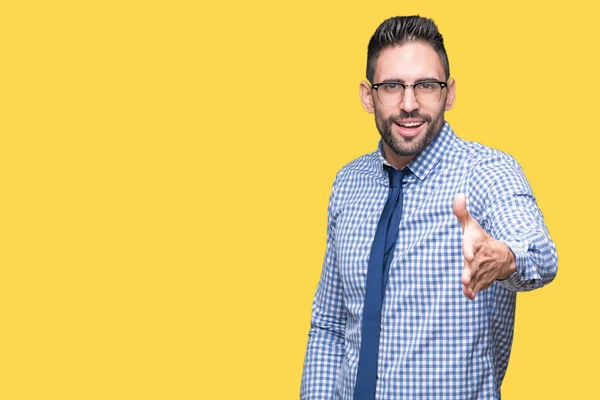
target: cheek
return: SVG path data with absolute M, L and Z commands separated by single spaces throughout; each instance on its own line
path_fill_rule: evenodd
M 438 108 L 432 112 L 431 117 L 432 115 L 432 121 L 437 121 L 441 119 L 443 120 L 443 118 L 445 107 L 445 103 L 444 101 Z
M 388 121 L 388 120 L 392 115 L 394 113 L 389 110 L 383 109 L 380 107 L 375 107 L 375 109 L 374 113 L 376 117 L 376 119 L 383 122 Z
M 390 128 L 391 123 L 389 119 L 389 114 L 387 114 L 379 112 L 380 113 L 376 113 L 376 124 L 378 128 L 380 131 L 384 130 L 386 131 L 392 128 Z

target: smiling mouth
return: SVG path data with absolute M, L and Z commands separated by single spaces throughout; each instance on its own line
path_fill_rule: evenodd
M 394 122 L 399 126 L 405 128 L 415 128 L 419 127 L 424 124 L 425 121 L 402 121 L 398 122 Z
M 393 122 L 396 127 L 396 132 L 402 137 L 406 140 L 410 140 L 420 134 L 422 130 L 421 127 L 428 121 L 421 119 L 402 119 Z

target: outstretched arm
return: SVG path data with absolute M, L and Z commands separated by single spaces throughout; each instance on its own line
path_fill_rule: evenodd
M 469 204 L 475 212 L 471 214 L 466 208 L 467 199 L 461 193 L 455 198 L 454 211 L 463 228 L 463 253 L 466 262 L 462 277 L 463 293 L 471 299 L 475 298 L 476 293 L 488 287 L 497 280 L 506 288 L 513 291 L 526 291 L 538 288 L 553 280 L 557 271 L 557 255 L 555 246 L 551 239 L 530 187 L 519 165 L 512 159 L 490 158 L 475 169 L 469 186 Z

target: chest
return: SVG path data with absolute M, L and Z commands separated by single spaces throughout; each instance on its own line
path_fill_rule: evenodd
M 459 174 L 450 175 L 441 173 L 422 182 L 414 177 L 403 184 L 402 216 L 399 225 L 399 234 L 393 251 L 389 284 L 406 287 L 416 281 L 429 287 L 443 286 L 447 284 L 455 284 L 456 276 L 462 269 L 462 228 L 452 209 L 455 195 L 464 190 L 464 184 Z M 351 292 L 359 293 L 364 291 L 370 253 L 376 230 L 390 189 L 383 185 L 379 185 L 357 194 L 346 202 L 340 211 L 336 226 L 336 252 L 340 274 L 345 288 Z

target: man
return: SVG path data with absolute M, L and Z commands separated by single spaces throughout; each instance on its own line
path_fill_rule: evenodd
M 367 80 L 360 84 L 360 98 L 366 111 L 373 114 L 382 139 L 377 151 L 358 158 L 342 168 L 336 176 L 328 209 L 328 234 L 325 261 L 313 305 L 311 325 L 300 394 L 303 400 L 432 399 L 499 399 L 501 385 L 507 366 L 512 342 L 516 292 L 536 289 L 552 281 L 557 271 L 557 254 L 530 188 L 517 161 L 502 152 L 459 139 L 444 118 L 444 111 L 452 109 L 455 99 L 455 83 L 451 76 L 442 37 L 432 20 L 415 16 L 389 18 L 378 27 L 368 45 Z

